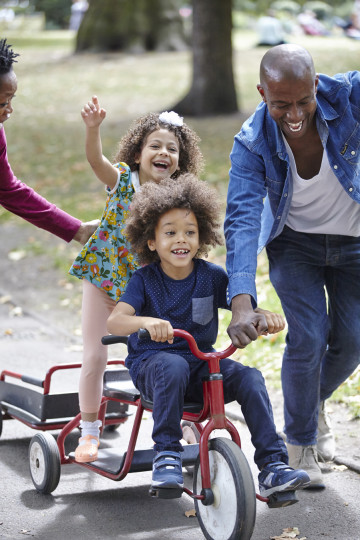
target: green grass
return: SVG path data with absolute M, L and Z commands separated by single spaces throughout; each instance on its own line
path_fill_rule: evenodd
M 21 55 L 15 69 L 19 83 L 13 116 L 6 124 L 9 158 L 15 174 L 63 209 L 84 220 L 91 219 L 101 215 L 105 199 L 103 186 L 95 179 L 86 161 L 84 150 L 84 128 L 80 115 L 83 104 L 95 93 L 107 111 L 107 117 L 102 127 L 103 152 L 111 158 L 116 149 L 117 142 L 125 132 L 133 119 L 150 110 L 167 110 L 184 95 L 190 86 L 192 69 L 190 52 L 129 55 L 120 53 L 73 55 L 74 35 L 67 31 L 22 33 L 6 33 L 8 40 Z M 217 188 L 224 211 L 228 179 L 229 157 L 234 135 L 238 132 L 244 119 L 251 114 L 259 101 L 256 85 L 258 81 L 258 67 L 265 48 L 255 48 L 256 35 L 248 31 L 236 31 L 233 36 L 234 50 L 234 69 L 241 113 L 210 118 L 185 120 L 199 133 L 206 162 L 204 177 Z M 340 36 L 325 38 L 297 36 L 292 40 L 307 47 L 314 57 L 317 70 L 329 74 L 358 68 L 360 43 Z M 236 354 L 241 361 L 259 367 L 270 384 L 279 385 L 279 375 L 284 344 L 284 332 L 278 336 L 264 338 Z M 281 311 L 281 306 L 268 280 L 266 256 L 262 255 L 259 260 L 257 281 L 261 307 Z M 334 399 L 345 402 L 350 406 L 354 416 L 360 416 L 360 405 L 357 397 L 360 387 L 360 374 L 359 370 L 334 394 Z M 64 249 L 65 245 L 48 253 L 55 266 L 62 269 L 66 278 L 69 265 L 77 252 L 76 246 Z M 219 346 L 227 341 L 226 328 L 229 322 L 229 313 L 223 313 L 220 324 Z M 224 264 L 225 248 L 219 248 L 211 253 L 211 260 Z M 0 222 L 16 219 L 11 214 L 0 209 Z M 41 248 L 33 246 L 34 251 Z

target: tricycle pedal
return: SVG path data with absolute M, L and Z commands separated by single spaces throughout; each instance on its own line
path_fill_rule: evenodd
M 271 508 L 279 508 L 289 506 L 299 501 L 296 495 L 295 491 L 285 491 L 281 492 L 277 491 L 279 492 L 275 492 L 269 496 L 268 507 Z
M 149 495 L 152 497 L 157 497 L 163 499 L 170 499 L 179 498 L 182 496 L 183 490 L 182 488 L 158 488 L 150 487 L 149 491 Z

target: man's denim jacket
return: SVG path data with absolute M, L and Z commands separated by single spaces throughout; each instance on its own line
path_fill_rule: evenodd
M 290 171 L 289 158 L 280 130 L 269 114 L 265 103 L 261 103 L 253 114 L 243 125 L 241 130 L 235 137 L 234 145 L 230 156 L 231 164 L 226 213 L 224 228 L 225 232 L 227 252 L 227 269 L 229 277 L 228 302 L 237 294 L 250 294 L 256 303 L 256 290 L 255 281 L 257 262 L 257 254 L 282 231 L 287 218 L 292 196 L 292 184 Z M 327 151 L 329 162 L 342 186 L 353 200 L 360 204 L 360 72 L 354 71 L 330 77 L 320 74 L 317 92 L 316 122 L 323 146 Z

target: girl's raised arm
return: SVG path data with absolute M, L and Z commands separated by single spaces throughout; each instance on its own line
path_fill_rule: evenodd
M 106 115 L 106 110 L 100 107 L 97 96 L 93 96 L 92 100 L 85 104 L 81 112 L 81 115 L 86 126 L 86 139 L 85 144 L 86 154 L 88 161 L 99 180 L 109 187 L 111 189 L 115 186 L 118 176 L 118 171 L 102 153 L 102 146 L 100 132 L 100 126 Z

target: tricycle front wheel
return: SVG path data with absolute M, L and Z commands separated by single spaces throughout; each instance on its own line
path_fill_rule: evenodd
M 30 472 L 33 483 L 37 491 L 43 494 L 48 494 L 55 490 L 58 485 L 60 478 L 60 456 L 57 444 L 53 436 L 45 432 L 43 433 L 37 433 L 31 440 L 29 448 L 29 460 Z
M 251 472 L 245 456 L 239 446 L 231 440 L 224 438 L 209 439 L 209 456 L 211 487 L 214 497 L 213 504 L 206 506 L 199 500 L 195 498 L 195 507 L 200 526 L 204 535 L 207 540 L 248 540 L 252 537 L 256 514 L 256 497 L 254 484 Z M 201 494 L 202 486 L 200 464 L 200 459 L 198 456 L 194 472 L 194 493 Z

